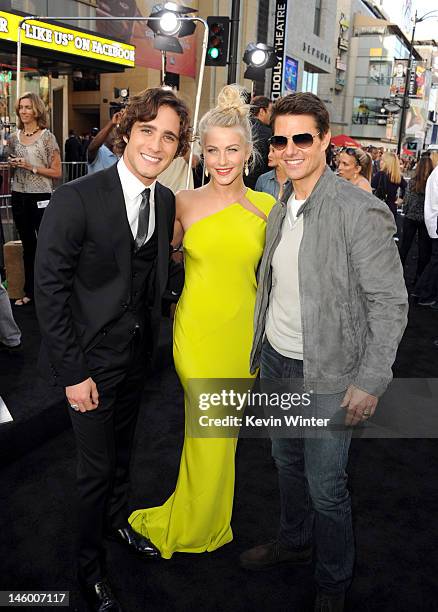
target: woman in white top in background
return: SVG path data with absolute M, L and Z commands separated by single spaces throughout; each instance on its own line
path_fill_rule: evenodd
M 60 151 L 54 135 L 47 129 L 47 115 L 44 103 L 40 97 L 33 93 L 24 93 L 16 103 L 17 124 L 18 130 L 12 134 L 8 144 L 9 156 L 8 160 L 13 170 L 12 193 L 12 209 L 14 221 L 20 238 L 22 242 L 25 278 L 24 291 L 24 297 L 14 302 L 18 306 L 22 306 L 30 302 L 33 296 L 33 272 L 37 235 L 44 211 L 44 203 L 51 198 L 53 187 L 53 180 L 61 177 L 62 173 Z

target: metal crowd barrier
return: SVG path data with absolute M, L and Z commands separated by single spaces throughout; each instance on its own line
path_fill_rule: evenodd
M 87 162 L 81 162 L 62 162 L 62 179 L 60 179 L 60 183 L 65 183 L 81 177 L 87 174 Z
M 6 242 L 18 239 L 18 235 L 13 220 L 11 204 L 11 169 L 8 163 L 4 162 L 0 162 L 0 251 L 2 251 L 1 245 Z M 87 162 L 62 162 L 62 178 L 55 182 L 54 187 L 58 186 L 87 174 Z M 0 267 L 2 264 L 2 258 L 0 253 Z
M 0 162 L 0 239 L 1 243 L 16 239 L 17 236 L 12 216 L 10 186 L 10 166 L 6 163 Z

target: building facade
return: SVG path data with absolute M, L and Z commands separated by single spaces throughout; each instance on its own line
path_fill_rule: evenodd
M 379 3 L 368 0 L 338 0 L 337 13 L 337 33 L 333 44 L 336 57 L 336 69 L 334 73 L 320 77 L 319 94 L 330 109 L 333 135 L 345 133 L 359 141 L 363 145 L 375 144 L 390 149 L 397 148 L 400 127 L 399 123 L 410 47 L 410 41 L 400 26 L 388 20 Z M 409 89 L 409 107 L 406 116 L 405 152 L 419 150 L 436 137 L 431 112 L 436 105 L 436 100 L 432 86 L 432 52 L 429 48 L 429 59 L 420 47 L 413 47 L 412 52 L 412 68 Z
M 333 40 L 335 35 L 337 4 L 336 0 L 312 0 L 308 2 L 294 2 L 290 0 L 271 0 L 269 4 L 269 14 L 266 39 L 261 41 L 275 46 L 280 58 L 279 64 L 271 70 L 267 71 L 264 90 L 266 95 L 274 100 L 280 96 L 299 91 L 308 91 L 319 95 L 320 89 L 320 80 L 323 75 L 334 74 L 336 56 L 333 53 Z M 262 10 L 259 15 L 259 22 L 266 19 L 266 15 Z M 258 33 L 260 38 L 263 31 L 263 25 L 259 23 Z

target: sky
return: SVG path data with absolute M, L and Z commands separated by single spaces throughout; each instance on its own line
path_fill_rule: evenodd
M 430 11 L 435 11 L 434 15 L 427 19 L 423 22 L 417 23 L 415 35 L 416 40 L 434 39 L 438 41 L 438 9 L 438 4 L 437 0 L 382 0 L 381 5 L 383 9 L 388 15 L 393 22 L 397 23 L 410 39 L 412 28 L 412 21 L 408 21 L 403 16 L 406 5 L 411 5 L 412 18 L 416 10 L 419 17 Z

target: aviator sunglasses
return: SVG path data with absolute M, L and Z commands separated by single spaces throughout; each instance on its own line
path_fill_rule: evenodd
M 269 143 L 274 149 L 279 150 L 284 150 L 287 146 L 288 140 L 291 139 L 294 143 L 297 148 L 302 149 L 306 149 L 310 148 L 313 144 L 314 138 L 320 134 L 318 131 L 314 136 L 310 133 L 301 133 L 290 136 L 274 135 L 269 139 Z

